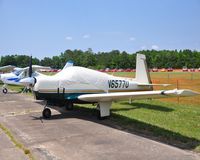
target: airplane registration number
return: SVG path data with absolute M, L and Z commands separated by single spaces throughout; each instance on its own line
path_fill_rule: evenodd
M 129 86 L 129 81 L 121 80 L 108 80 L 108 84 L 109 88 L 128 88 Z

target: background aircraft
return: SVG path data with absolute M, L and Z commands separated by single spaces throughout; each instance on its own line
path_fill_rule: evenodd
M 199 94 L 190 90 L 161 90 L 153 91 L 153 86 L 158 84 L 152 84 L 150 78 L 146 62 L 146 58 L 145 55 L 137 54 L 136 69 L 136 78 L 130 78 L 118 77 L 97 71 L 82 67 L 74 66 L 68 67 L 64 69 L 60 72 L 53 76 L 47 76 L 31 77 L 20 80 L 22 84 L 23 83 L 28 83 L 33 86 L 33 91 L 37 100 L 46 100 L 47 104 L 43 111 L 43 118 L 50 118 L 51 114 L 51 110 L 48 108 L 59 109 L 64 106 L 69 110 L 73 109 L 73 103 L 90 103 L 97 104 L 97 108 L 99 112 L 98 117 L 102 118 L 106 117 L 110 115 L 110 108 L 113 100 L 114 101 L 126 99 L 138 99 L 159 98 L 179 96 L 191 96 Z
M 30 57 L 31 68 L 30 70 L 30 67 L 20 68 L 11 65 L 0 67 L 0 71 L 5 72 L 11 71 L 10 73 L 6 73 L 0 74 L 0 79 L 4 84 L 2 88 L 3 93 L 7 94 L 6 93 L 8 92 L 7 85 L 7 84 L 18 85 L 24 85 L 18 81 L 22 80 L 21 79 L 28 77 L 36 77 L 42 74 L 36 71 L 43 69 L 50 69 L 50 67 L 41 66 L 37 65 L 32 65 L 32 57 Z

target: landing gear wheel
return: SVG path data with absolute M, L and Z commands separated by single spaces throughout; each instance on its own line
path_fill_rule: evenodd
M 3 88 L 3 90 L 2 90 L 5 95 L 8 91 L 7 88 Z
M 42 114 L 45 119 L 49 119 L 51 116 L 51 110 L 49 108 L 45 108 L 42 113 Z
M 67 102 L 65 106 L 66 106 L 66 110 L 73 110 L 74 106 L 72 102 Z

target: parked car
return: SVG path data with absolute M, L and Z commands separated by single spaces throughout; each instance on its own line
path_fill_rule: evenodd
M 172 69 L 171 67 L 166 70 L 169 72 L 173 72 L 173 67 Z
M 188 71 L 193 72 L 195 72 L 195 70 L 196 69 L 192 68 Z
M 108 67 L 107 69 L 106 67 L 105 72 L 111 72 L 111 71 Z
M 119 70 L 117 69 L 112 69 L 108 72 L 117 72 Z
M 155 66 L 152 70 L 152 72 L 158 72 L 158 68 L 155 68 Z
M 105 72 L 105 69 L 100 69 L 99 71 L 101 72 Z
M 166 70 L 167 69 L 163 68 L 159 71 L 164 72 L 166 72 Z
M 127 72 L 132 72 L 133 70 L 129 68 L 128 68 L 123 71 Z
M 124 72 L 124 70 L 122 69 L 118 69 L 117 72 Z
M 182 69 L 183 72 L 188 72 L 188 69 L 185 65 Z

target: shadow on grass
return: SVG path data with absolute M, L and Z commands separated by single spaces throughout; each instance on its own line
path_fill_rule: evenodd
M 200 146 L 200 141 L 197 139 L 188 137 L 172 131 L 153 125 L 137 120 L 133 118 L 129 118 L 115 113 L 111 113 L 111 117 L 102 121 L 97 119 L 97 112 L 95 108 L 88 108 L 79 106 L 75 106 L 74 110 L 73 111 L 69 111 L 62 114 L 52 115 L 51 119 L 44 119 L 41 117 L 32 117 L 34 121 L 35 120 L 40 120 L 43 124 L 43 122 L 47 121 L 71 118 L 76 118 L 85 120 L 104 125 L 133 134 L 151 139 L 156 141 L 174 146 L 175 146 L 182 149 L 193 150 L 197 147 Z M 139 103 L 135 103 L 135 105 L 137 104 Z
M 143 103 L 133 102 L 130 104 L 126 102 L 121 102 L 123 103 L 119 103 L 126 106 L 130 106 L 132 107 L 124 108 L 126 107 L 120 108 L 116 108 L 111 110 L 114 111 L 124 111 L 128 110 L 137 109 L 144 108 L 154 110 L 166 112 L 170 112 L 174 110 L 175 109 L 170 108 L 157 105 Z

